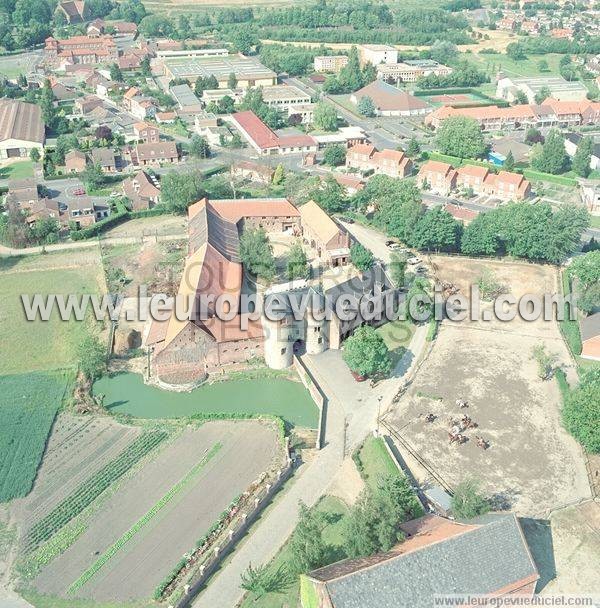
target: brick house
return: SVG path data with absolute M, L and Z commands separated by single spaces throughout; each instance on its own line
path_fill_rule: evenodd
M 122 189 L 124 194 L 131 202 L 131 206 L 133 211 L 148 209 L 153 207 L 160 202 L 160 188 L 157 181 L 144 171 L 139 171 L 122 182 Z
M 362 172 L 371 171 L 376 174 L 384 174 L 394 178 L 401 178 L 406 177 L 411 174 L 413 166 L 412 162 L 402 151 L 387 149 L 379 151 L 372 144 L 358 144 L 349 148 L 346 155 L 346 167 L 350 169 L 356 169 Z
M 580 330 L 582 342 L 582 349 L 581 356 L 584 358 L 600 361 L 600 311 L 581 320 L 580 325 Z
M 456 171 L 451 165 L 443 162 L 428 160 L 421 167 L 417 176 L 417 184 L 421 187 L 428 187 L 434 193 L 443 195 L 447 195 L 456 188 L 456 180 L 457 176 Z
M 314 201 L 310 201 L 300 207 L 303 240 L 315 249 L 319 258 L 332 266 L 340 266 L 350 263 L 350 249 L 352 241 L 348 232 L 338 224 Z
M 65 155 L 65 171 L 68 173 L 79 173 L 85 170 L 87 163 L 87 159 L 86 154 L 78 150 L 72 150 Z
M 117 163 L 114 151 L 109 148 L 94 148 L 91 152 L 91 157 L 92 163 L 100 166 L 103 172 L 108 174 L 117 172 Z
M 147 166 L 158 165 L 162 163 L 178 163 L 180 158 L 179 151 L 175 142 L 160 142 L 156 143 L 145 143 L 137 144 L 131 159 L 139 166 Z
M 153 126 L 148 123 L 144 122 L 138 122 L 133 125 L 133 128 L 135 139 L 142 143 L 158 143 L 160 140 L 160 132 L 157 127 Z

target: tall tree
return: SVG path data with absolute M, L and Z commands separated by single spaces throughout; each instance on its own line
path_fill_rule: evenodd
M 250 272 L 258 277 L 267 281 L 272 280 L 275 275 L 276 270 L 275 261 L 273 254 L 273 249 L 264 230 L 259 228 L 244 230 L 240 238 L 240 257 L 244 265 Z
M 357 105 L 357 109 L 360 114 L 366 117 L 371 117 L 375 116 L 376 110 L 375 105 L 372 98 L 368 96 L 362 96 Z
M 446 211 L 441 208 L 441 206 L 436 206 L 425 213 L 420 219 L 416 226 L 412 240 L 412 244 L 419 249 L 441 251 L 457 251 L 462 229 L 460 224 Z
M 352 246 L 350 250 L 351 263 L 359 270 L 364 272 L 372 268 L 375 260 L 372 252 L 357 241 Z
M 235 73 L 231 72 L 229 75 L 227 83 L 228 88 L 232 89 L 232 90 L 236 89 L 238 84 L 238 80 Z
M 593 149 L 593 142 L 590 136 L 585 136 L 580 141 L 572 161 L 572 170 L 578 175 L 582 177 L 587 177 L 591 171 L 591 166 L 590 166 Z
M 551 92 L 549 88 L 550 87 L 544 86 L 535 94 L 535 103 L 539 105 L 540 105 L 549 97 L 551 97 Z
M 490 509 L 489 503 L 480 492 L 479 487 L 479 482 L 473 479 L 469 479 L 459 483 L 451 500 L 451 507 L 453 515 L 460 519 L 470 519 L 487 513 Z
M 534 169 L 545 173 L 556 174 L 564 173 L 569 168 L 569 158 L 565 149 L 563 135 L 556 129 L 552 129 L 543 144 L 537 144 L 532 153 L 531 161 L 531 165 Z
M 467 158 L 477 158 L 481 157 L 485 154 L 487 147 L 480 127 L 476 120 L 467 117 L 459 116 L 446 118 L 439 129 L 436 140 L 438 147 L 442 153 L 458 157 L 462 159 Z
M 328 524 L 327 517 L 325 513 L 316 509 L 310 509 L 301 501 L 299 507 L 299 519 L 294 532 L 289 542 L 289 549 L 291 557 L 291 564 L 295 573 L 302 574 L 319 567 L 327 565 L 331 552 L 331 547 L 323 540 L 323 531 Z
M 343 358 L 351 370 L 363 376 L 372 376 L 387 375 L 391 370 L 392 362 L 388 348 L 380 334 L 378 334 L 371 326 L 362 326 L 357 329 L 351 337 L 347 339 L 344 345 Z
M 515 167 L 515 160 L 513 154 L 511 150 L 509 150 L 509 151 L 503 163 L 503 164 L 502 168 L 507 171 L 511 172 L 514 171 Z
M 562 412 L 562 417 L 566 428 L 582 445 L 588 453 L 600 453 L 600 398 L 600 369 L 589 369 L 582 373 L 578 387 L 571 391 L 566 397 Z
M 327 102 L 321 101 L 316 104 L 314 111 L 314 126 L 318 129 L 325 131 L 333 131 L 337 130 L 337 110 Z
M 304 279 L 308 278 L 310 268 L 308 262 L 307 256 L 300 242 L 296 242 L 290 247 L 286 268 L 287 276 L 289 280 Z

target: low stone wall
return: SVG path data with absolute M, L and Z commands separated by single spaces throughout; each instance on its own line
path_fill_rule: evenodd
M 220 537 L 216 539 L 204 554 L 205 558 L 196 568 L 195 572 L 184 587 L 184 595 L 177 602 L 167 602 L 175 608 L 187 608 L 192 605 L 197 595 L 201 592 L 210 576 L 218 569 L 224 559 L 234 548 L 237 543 L 246 533 L 250 527 L 258 518 L 263 510 L 270 502 L 273 496 L 291 475 L 293 471 L 293 461 L 288 458 L 285 465 L 280 471 L 276 478 L 261 486 L 259 490 L 239 513 L 235 520 L 231 522 L 227 528 Z
M 316 443 L 315 447 L 320 450 L 324 445 L 325 427 L 325 423 L 327 407 L 327 399 L 326 395 L 308 368 L 300 358 L 294 355 L 293 360 L 293 364 L 302 382 L 309 392 L 319 410 L 319 419 Z

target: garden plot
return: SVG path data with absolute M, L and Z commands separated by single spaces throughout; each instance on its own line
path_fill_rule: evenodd
M 168 442 L 133 475 L 124 477 L 118 488 L 101 504 L 73 544 L 44 568 L 33 583 L 38 592 L 68 598 L 85 598 L 100 601 L 124 601 L 150 598 L 155 588 L 219 517 L 231 502 L 265 471 L 282 465 L 284 454 L 274 425 L 253 421 L 226 422 L 220 421 L 207 423 L 198 428 L 188 427 L 173 441 Z
M 538 366 L 532 355 L 533 348 L 541 344 L 556 357 L 556 363 L 572 373 L 572 364 L 555 322 L 527 322 L 519 320 L 511 322 L 443 322 L 431 352 L 419 370 L 408 391 L 387 415 L 387 422 L 420 459 L 420 464 L 406 455 L 421 481 L 431 480 L 431 470 L 452 488 L 468 477 L 480 478 L 486 493 L 496 497 L 499 505 L 509 505 L 520 515 L 536 516 L 556 507 L 589 497 L 590 490 L 581 449 L 562 427 L 560 419 L 560 393 L 555 379 L 543 380 L 538 377 Z M 439 257 L 432 258 L 439 278 L 456 284 L 464 292 L 487 266 L 517 297 L 528 292 L 543 293 L 555 285 L 555 269 L 548 266 L 489 262 Z M 479 427 L 464 432 L 468 441 L 461 445 L 449 443 L 450 420 L 461 418 L 466 413 Z M 489 441 L 490 447 L 485 451 L 476 445 L 478 435 Z M 468 408 L 460 409 L 456 404 L 457 399 L 467 400 Z M 430 413 L 437 417 L 433 423 L 425 423 L 424 416 Z

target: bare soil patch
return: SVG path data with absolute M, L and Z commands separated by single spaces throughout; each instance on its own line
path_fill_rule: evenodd
M 579 446 L 562 427 L 560 419 L 560 394 L 555 379 L 541 380 L 537 374 L 537 364 L 532 358 L 532 349 L 541 343 L 556 356 L 557 364 L 571 370 L 572 363 L 555 322 L 518 320 L 507 323 L 492 321 L 443 322 L 429 357 L 424 362 L 409 390 L 389 413 L 388 419 L 419 457 L 452 488 L 469 476 L 480 479 L 484 490 L 495 497 L 498 506 L 511 507 L 520 515 L 536 516 L 558 507 L 590 497 L 590 491 L 584 458 Z M 517 298 L 524 293 L 543 293 L 555 285 L 555 269 L 543 266 L 487 262 L 438 256 L 432 258 L 438 278 L 455 283 L 464 294 L 486 267 L 491 268 Z M 464 433 L 468 441 L 461 445 L 449 444 L 450 421 L 460 419 L 466 413 L 479 427 Z M 489 441 L 489 449 L 483 450 L 477 446 L 477 435 Z M 420 480 L 428 480 L 429 474 L 425 467 L 414 472 Z M 461 410 L 456 404 L 456 399 L 465 399 L 470 407 Z M 430 412 L 436 416 L 434 423 L 426 423 L 422 417 Z
M 67 597 L 66 591 L 70 585 L 159 501 L 215 444 L 220 443 L 221 448 L 192 481 L 97 572 L 95 576 L 76 593 L 77 597 L 105 601 L 120 601 L 149 598 L 160 581 L 172 570 L 184 553 L 192 548 L 230 503 L 264 472 L 275 466 L 281 466 L 283 454 L 274 426 L 254 421 L 224 422 L 209 422 L 198 428 L 188 427 L 133 475 L 123 480 L 118 490 L 102 504 L 84 532 L 71 547 L 47 566 L 34 582 L 36 589 L 42 593 Z

